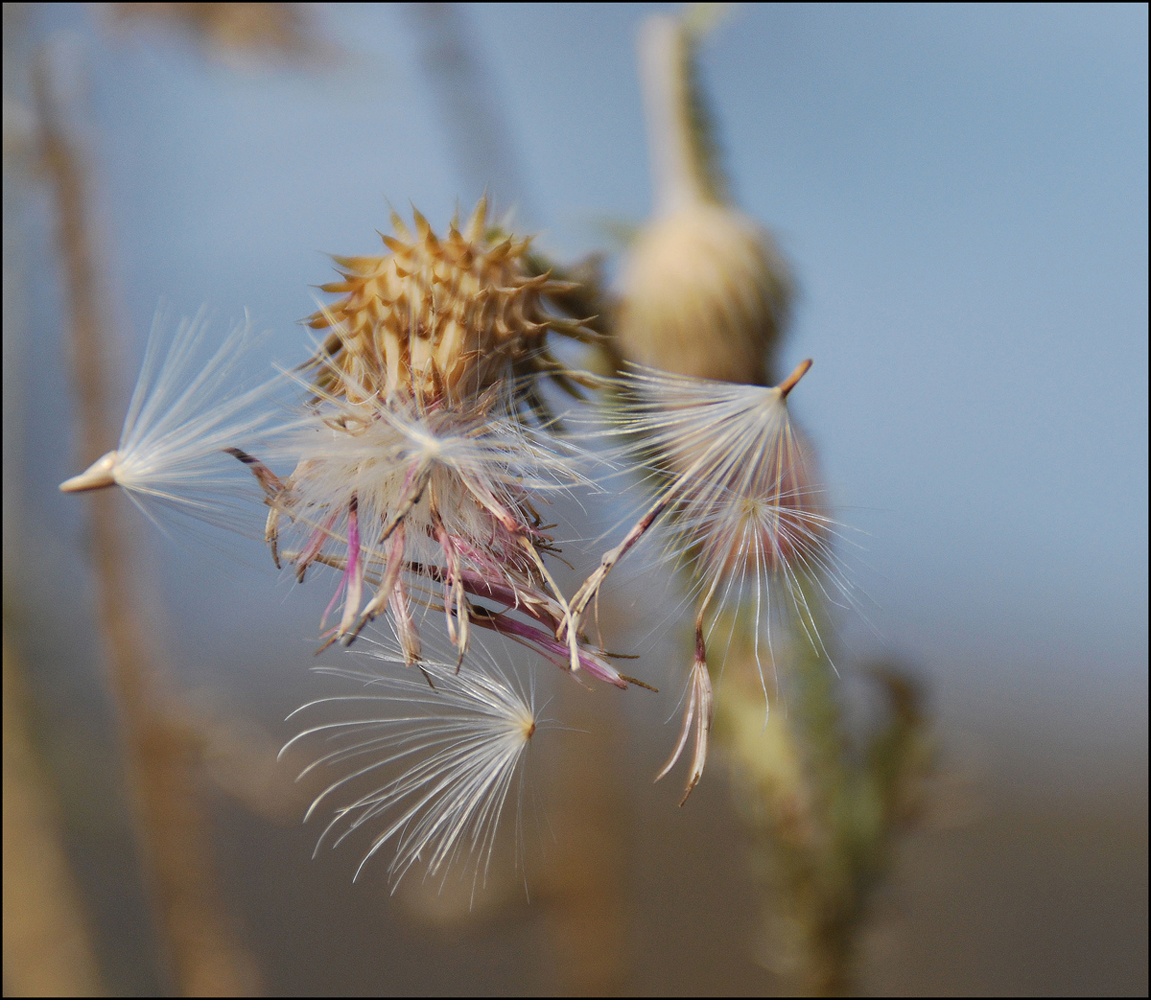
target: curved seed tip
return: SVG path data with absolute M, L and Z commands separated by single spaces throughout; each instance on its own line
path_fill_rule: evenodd
M 785 398 L 810 368 L 813 363 L 813 359 L 806 359 L 800 363 L 787 379 L 777 387 L 780 392 L 782 397 Z
M 104 455 L 82 473 L 67 480 L 59 485 L 60 490 L 66 492 L 78 492 L 99 489 L 115 485 L 116 479 L 113 471 L 118 459 L 118 452 L 114 450 Z

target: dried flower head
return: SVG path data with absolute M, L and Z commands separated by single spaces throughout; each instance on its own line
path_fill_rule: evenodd
M 453 221 L 447 237 L 440 240 L 420 213 L 414 211 L 415 235 L 393 211 L 391 220 L 397 235 L 381 237 L 389 253 L 380 257 L 336 257 L 343 279 L 323 286 L 325 292 L 345 294 L 340 301 L 317 312 L 309 321 L 312 328 L 329 331 L 316 360 L 318 388 L 356 401 L 361 392 L 389 399 L 403 392 L 422 404 L 471 398 L 513 377 L 556 368 L 546 352 L 545 335 L 549 330 L 584 336 L 582 324 L 549 308 L 548 296 L 570 291 L 571 285 L 531 271 L 525 258 L 531 242 L 488 229 L 486 199 L 481 199 L 462 233 Z
M 786 398 L 809 364 L 777 388 L 764 388 L 635 370 L 616 382 L 611 416 L 629 466 L 646 466 L 661 483 L 651 507 L 568 603 L 546 564 L 556 550 L 537 509 L 560 491 L 595 487 L 588 470 L 590 456 L 562 434 L 542 403 L 541 379 L 602 386 L 563 369 L 546 351 L 548 330 L 583 337 L 584 328 L 557 305 L 572 289 L 532 270 L 525 258 L 527 242 L 491 235 L 482 201 L 466 228 L 440 240 L 417 212 L 414 238 L 398 219 L 384 258 L 342 259 L 345 280 L 327 288 L 344 296 L 309 320 L 326 334 L 308 363 L 255 385 L 237 370 L 255 342 L 245 324 L 205 361 L 203 318 L 183 324 L 166 353 L 153 336 L 118 449 L 61 488 L 79 490 L 119 484 L 135 496 L 158 497 L 212 520 L 236 484 L 219 470 L 228 455 L 253 475 L 267 513 L 265 537 L 277 566 L 290 564 L 301 582 L 314 565 L 337 569 L 340 581 L 323 618 L 340 609 L 326 643 L 350 644 L 377 618 L 394 640 L 387 657 L 420 669 L 396 680 L 356 675 L 390 692 L 376 697 L 392 704 L 403 701 L 414 714 L 313 727 L 307 734 L 350 738 L 319 763 L 338 763 L 390 748 L 319 798 L 418 752 L 420 762 L 342 809 L 330 829 L 348 821 L 341 837 L 387 811 L 396 813 L 369 853 L 395 839 L 397 878 L 422 856 L 433 873 L 461 854 L 490 856 L 491 839 L 522 750 L 536 729 L 534 710 L 491 658 L 468 656 L 477 629 L 523 644 L 555 665 L 625 688 L 629 683 L 580 629 L 587 609 L 612 567 L 659 521 L 669 520 L 675 550 L 692 562 L 699 591 L 695 652 L 682 732 L 665 774 L 695 734 L 687 793 L 698 781 L 705 763 L 713 707 L 704 628 L 709 609 L 739 601 L 749 588 L 765 603 L 776 584 L 827 565 L 827 522 L 816 504 L 811 464 L 787 417 Z M 293 409 L 274 402 L 274 394 L 294 388 L 303 398 Z M 445 633 L 455 655 L 428 654 Z
M 289 440 L 283 455 L 296 457 L 295 471 L 279 479 L 262 458 L 235 453 L 258 476 L 270 510 L 265 534 L 278 564 L 284 522 L 302 536 L 291 556 L 299 580 L 314 562 L 342 569 L 341 590 L 344 611 L 329 640 L 350 643 L 373 617 L 390 610 L 409 663 L 420 658 L 419 629 L 410 604 L 413 594 L 424 609 L 439 606 L 462 660 L 473 623 L 514 637 L 554 660 L 623 687 L 626 682 L 571 629 L 563 645 L 555 638 L 568 608 L 543 559 L 552 548 L 532 501 L 547 501 L 547 492 L 588 482 L 578 469 L 578 452 L 530 414 L 539 414 L 538 376 L 567 377 L 547 353 L 544 337 L 549 329 L 575 333 L 579 322 L 546 311 L 545 296 L 569 287 L 528 271 L 522 259 L 529 241 L 488 239 L 485 202 L 481 201 L 463 233 L 453 224 L 444 241 L 415 213 L 416 238 L 394 217 L 398 238 L 384 237 L 389 256 L 342 260 L 345 280 L 327 287 L 346 297 L 312 317 L 311 324 L 329 333 L 311 362 L 311 424 Z M 364 601 L 366 584 L 376 591 Z

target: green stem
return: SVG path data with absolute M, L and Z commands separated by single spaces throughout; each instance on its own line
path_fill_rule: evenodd
M 639 43 L 640 69 L 649 134 L 655 216 L 665 216 L 702 202 L 723 203 L 726 198 L 710 122 L 701 91 L 696 82 L 693 54 L 694 38 L 679 18 L 656 16 L 646 20 L 641 28 Z

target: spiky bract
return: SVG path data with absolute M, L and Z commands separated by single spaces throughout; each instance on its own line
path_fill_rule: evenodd
M 330 331 L 316 359 L 318 387 L 333 393 L 366 393 L 388 398 L 403 390 L 421 402 L 471 397 L 514 375 L 550 370 L 544 339 L 548 330 L 577 335 L 584 332 L 578 320 L 562 317 L 548 306 L 548 295 L 569 291 L 570 285 L 530 271 L 524 259 L 531 241 L 488 231 L 486 199 L 481 199 L 462 233 L 454 221 L 445 240 L 438 238 L 422 215 L 414 211 L 415 235 L 393 211 L 392 221 L 396 236 L 381 236 L 389 253 L 380 257 L 336 257 L 343 280 L 322 286 L 324 291 L 345 294 L 341 300 L 315 314 L 309 321 L 313 328 Z

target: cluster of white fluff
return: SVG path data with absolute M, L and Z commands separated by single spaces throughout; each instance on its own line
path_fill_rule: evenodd
M 526 542 L 547 544 L 530 499 L 547 502 L 548 494 L 594 484 L 581 469 L 587 459 L 570 444 L 525 423 L 516 413 L 511 396 L 499 384 L 463 403 L 428 402 L 403 390 L 378 400 L 347 383 L 349 377 L 339 373 L 340 395 L 320 390 L 309 411 L 310 419 L 287 435 L 278 452 L 295 463 L 295 469 L 270 500 L 269 538 L 275 542 L 281 520 L 289 521 L 301 538 L 301 548 L 287 554 L 301 578 L 310 562 L 318 560 L 345 569 L 344 613 L 335 635 L 347 642 L 392 601 L 394 586 L 403 586 L 403 567 L 442 568 L 446 573 L 444 602 L 448 631 L 463 655 L 467 651 L 469 579 L 511 597 L 516 607 L 545 607 L 557 621 L 564 613 Z M 375 574 L 377 593 L 361 609 L 359 601 L 364 576 Z M 418 638 L 405 626 L 402 631 L 409 663 L 417 659 Z
M 830 545 L 839 533 L 830 514 L 811 450 L 788 414 L 787 394 L 810 365 L 806 361 L 788 381 L 777 387 L 710 381 L 642 369 L 627 374 L 622 390 L 623 403 L 615 408 L 614 426 L 628 437 L 625 454 L 635 466 L 655 458 L 656 501 L 669 523 L 664 535 L 671 558 L 688 561 L 703 604 L 730 607 L 752 599 L 757 608 L 756 618 L 769 623 L 774 590 L 795 604 L 802 620 L 811 619 L 801 583 L 825 581 L 850 601 L 852 589 Z
M 230 513 L 242 495 L 268 507 L 265 535 L 277 565 L 290 564 L 301 581 L 312 563 L 336 568 L 342 576 L 327 613 L 344 604 L 326 639 L 351 644 L 376 617 L 389 638 L 381 654 L 378 628 L 366 636 L 370 654 L 395 663 L 391 673 L 330 670 L 368 685 L 367 693 L 305 706 L 306 710 L 360 701 L 389 709 L 382 716 L 313 725 L 300 736 L 333 742 L 312 767 L 353 767 L 318 797 L 310 812 L 339 792 L 367 781 L 372 786 L 338 810 L 327 830 L 337 842 L 369 822 L 383 822 L 367 857 L 391 841 L 397 850 L 389 872 L 398 880 L 419 859 L 434 873 L 457 858 L 488 863 L 498 820 L 538 720 L 532 699 L 472 640 L 477 628 L 519 643 L 564 669 L 624 688 L 630 683 L 582 630 L 587 611 L 612 567 L 662 520 L 675 557 L 691 563 L 699 593 L 695 649 L 681 734 L 663 777 L 694 735 L 687 793 L 703 774 L 712 709 L 704 614 L 713 605 L 733 607 L 752 594 L 757 607 L 770 605 L 778 582 L 793 601 L 804 602 L 799 574 L 841 580 L 830 553 L 834 526 L 822 508 L 808 452 L 788 419 L 786 398 L 807 365 L 779 388 L 733 385 L 639 370 L 603 384 L 608 434 L 622 434 L 625 445 L 615 452 L 631 470 L 647 471 L 656 480 L 655 501 L 568 602 L 544 562 L 554 549 L 534 505 L 556 492 L 595 485 L 592 458 L 553 426 L 521 415 L 522 388 L 510 376 L 468 396 L 372 389 L 329 360 L 323 376 L 312 381 L 291 370 L 254 382 L 246 370 L 260 338 L 242 323 L 210 354 L 203 313 L 181 324 L 165 348 L 160 327 L 154 329 L 118 448 L 60 487 L 70 492 L 118 484 L 137 502 L 161 501 L 200 519 L 235 526 Z M 427 633 L 429 612 L 438 612 L 455 656 L 428 653 Z

